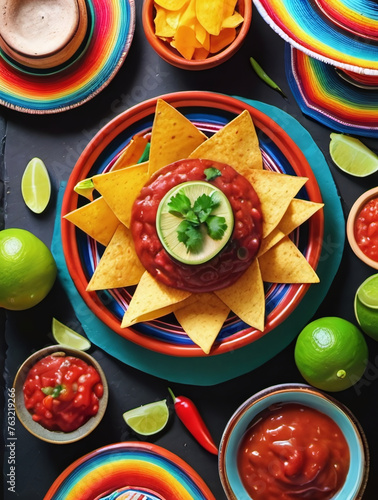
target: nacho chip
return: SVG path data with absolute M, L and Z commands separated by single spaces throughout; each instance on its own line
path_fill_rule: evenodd
M 148 163 L 146 162 L 123 169 L 97 175 L 93 177 L 93 182 L 95 187 L 100 193 L 116 216 L 120 221 L 128 227 L 130 226 L 131 212 L 132 206 L 140 191 L 149 178 L 148 171 Z
M 292 200 L 301 188 L 306 182 L 308 178 L 292 176 L 265 170 L 251 170 L 246 176 L 254 188 L 261 202 L 261 208 L 263 215 L 263 238 L 269 235 L 273 229 L 277 227 Z
M 252 169 L 262 169 L 262 159 L 255 127 L 249 112 L 245 110 L 206 141 L 195 149 L 189 156 L 189 158 L 195 158 L 208 159 L 228 164 L 236 170 L 242 175 L 246 175 Z
M 191 293 L 166 286 L 156 280 L 146 271 L 145 271 L 141 278 L 126 312 L 121 323 L 121 328 L 127 327 L 139 322 L 148 321 L 170 313 L 177 309 L 180 302 L 191 296 Z
M 304 256 L 287 235 L 282 240 L 259 258 L 259 262 L 263 281 L 274 283 L 315 283 L 319 282 L 319 278 Z
M 290 202 L 290 204 L 283 217 L 276 228 L 267 236 L 262 240 L 258 255 L 259 257 L 266 252 L 281 240 L 284 236 L 288 235 L 307 220 L 315 213 L 322 208 L 325 204 L 312 202 L 295 198 Z
M 279 223 L 279 229 L 286 235 L 290 234 L 294 229 L 298 227 L 311 217 L 315 213 L 325 205 L 322 203 L 317 203 L 305 200 L 294 198 L 290 203 L 288 208 L 283 217 Z
M 194 303 L 186 305 L 175 311 L 175 315 L 177 320 L 190 338 L 196 344 L 208 355 L 212 346 L 228 315 L 230 310 L 217 296 L 212 293 L 197 294 L 198 300 Z
M 136 254 L 133 241 L 130 230 L 120 223 L 112 238 L 99 262 L 91 279 L 87 286 L 87 291 L 118 288 L 136 285 L 142 276 L 145 270 Z
M 214 292 L 239 318 L 250 326 L 262 331 L 264 330 L 265 312 L 265 296 L 263 283 L 261 277 L 259 262 L 256 258 L 246 271 L 235 283 L 228 287 Z
M 111 171 L 122 169 L 137 164 L 142 156 L 149 141 L 147 137 L 135 135 L 117 159 L 111 168 Z
M 257 257 L 258 258 L 279 242 L 285 235 L 284 231 L 283 233 L 277 226 L 277 228 L 273 229 L 270 234 L 266 237 L 262 239 L 260 247 L 258 252 Z
M 109 243 L 119 223 L 120 222 L 104 199 L 101 197 L 65 215 L 64 217 L 98 242 L 105 246 Z
M 151 143 L 149 165 L 149 177 L 158 170 L 163 167 L 180 159 L 187 158 L 196 147 L 207 139 L 206 135 L 200 131 L 184 116 L 172 106 L 160 99 L 157 103 L 151 138 Z

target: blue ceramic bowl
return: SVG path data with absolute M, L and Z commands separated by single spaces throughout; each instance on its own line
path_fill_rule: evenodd
M 325 414 L 334 420 L 344 434 L 350 450 L 350 465 L 346 480 L 343 486 L 331 500 L 353 500 L 362 498 L 367 482 L 369 467 L 369 451 L 364 433 L 356 419 L 349 410 L 334 399 L 310 386 L 299 384 L 282 384 L 268 388 L 251 397 L 238 408 L 229 421 L 222 436 L 219 455 L 219 472 L 222 485 L 228 499 L 237 500 L 251 498 L 244 487 L 237 466 L 237 456 L 240 443 L 254 417 L 270 406 L 281 403 L 298 403 L 315 409 Z

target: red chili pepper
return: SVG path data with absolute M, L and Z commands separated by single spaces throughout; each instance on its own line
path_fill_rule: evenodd
M 213 440 L 198 410 L 194 404 L 189 398 L 181 396 L 176 397 L 170 388 L 168 388 L 174 403 L 174 406 L 176 413 L 181 421 L 189 431 L 204 448 L 211 453 L 218 455 L 218 449 Z

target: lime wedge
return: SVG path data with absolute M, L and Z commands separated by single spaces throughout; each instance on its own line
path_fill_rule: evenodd
M 166 400 L 163 400 L 151 403 L 127 411 L 122 415 L 127 425 L 136 433 L 145 436 L 149 436 L 157 433 L 164 429 L 169 419 L 169 411 Z
M 87 178 L 89 179 L 84 179 L 78 182 L 74 187 L 74 191 L 78 194 L 83 196 L 89 200 L 89 201 L 93 201 L 93 194 L 94 186 L 92 178 Z
M 374 309 L 378 309 L 378 275 L 376 274 L 369 277 L 361 284 L 356 293 L 360 301 L 366 306 Z
M 203 263 L 208 261 L 216 255 L 222 250 L 229 240 L 233 231 L 234 223 L 233 211 L 228 199 L 222 191 L 208 182 L 200 181 L 190 181 L 178 185 L 173 188 L 164 196 L 159 205 L 156 218 L 156 228 L 160 241 L 167 252 L 175 259 L 186 264 L 194 265 Z M 223 219 L 226 227 L 222 236 L 218 239 L 213 239 L 208 233 L 206 229 L 205 224 L 201 224 L 198 229 L 202 236 L 202 244 L 199 250 L 193 251 L 189 251 L 185 243 L 179 240 L 178 233 L 178 229 L 183 220 L 180 216 L 175 215 L 169 212 L 170 208 L 169 205 L 174 197 L 180 194 L 184 194 L 190 201 L 192 208 L 197 200 L 203 195 L 211 196 L 216 195 L 219 204 L 212 211 L 210 216 L 216 216 Z
M 52 324 L 52 334 L 56 342 L 61 345 L 72 348 L 84 351 L 90 349 L 91 345 L 89 340 L 57 320 L 53 317 Z
M 51 194 L 51 185 L 49 175 L 44 163 L 40 158 L 33 158 L 27 165 L 23 174 L 21 182 L 21 192 L 26 205 L 33 212 L 38 214 L 43 212 L 47 206 L 49 202 Z
M 330 136 L 331 140 L 329 148 L 331 158 L 336 165 L 344 172 L 357 177 L 364 177 L 372 174 L 378 171 L 378 156 L 358 139 L 342 134 L 331 133 Z

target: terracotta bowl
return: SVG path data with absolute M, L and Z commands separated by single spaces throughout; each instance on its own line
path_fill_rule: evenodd
M 0 19 L 0 46 L 9 57 L 18 63 L 26 67 L 44 69 L 58 66 L 69 60 L 79 48 L 85 37 L 88 25 L 87 10 L 85 0 L 56 0 L 52 2 L 48 0 L 2 0 L 2 15 Z
M 369 470 L 369 452 L 366 438 L 360 425 L 356 419 L 348 409 L 331 397 L 312 387 L 304 384 L 282 384 L 270 387 L 256 394 L 243 403 L 230 418 L 221 439 L 219 455 L 219 472 L 222 485 L 228 500 L 237 500 L 243 498 L 251 498 L 244 487 L 237 466 L 237 457 L 240 444 L 252 420 L 259 414 L 273 405 L 278 405 L 286 403 L 297 403 L 310 407 L 323 413 L 335 421 L 345 436 L 350 452 L 350 464 L 345 483 L 337 493 L 333 496 L 331 500 L 352 500 L 361 499 L 366 486 Z
M 15 377 L 13 386 L 15 393 L 15 400 L 16 414 L 20 421 L 27 430 L 36 437 L 47 442 L 57 444 L 68 444 L 79 440 L 87 436 L 98 426 L 104 415 L 107 406 L 108 398 L 108 387 L 105 375 L 99 363 L 90 355 L 82 351 L 57 345 L 44 348 L 31 355 L 20 367 Z M 40 359 L 52 354 L 61 352 L 82 359 L 88 364 L 93 366 L 100 375 L 104 390 L 103 395 L 99 401 L 99 409 L 96 415 L 92 417 L 83 425 L 77 429 L 71 432 L 50 431 L 33 420 L 32 416 L 26 408 L 24 403 L 23 386 L 29 371 Z
M 154 0 L 144 0 L 142 15 L 142 21 L 144 30 L 147 40 L 160 57 L 172 65 L 182 69 L 193 70 L 203 70 L 212 68 L 223 63 L 236 53 L 243 44 L 251 24 L 252 14 L 252 2 L 249 0 L 238 0 L 236 6 L 239 13 L 244 17 L 244 21 L 237 29 L 237 35 L 233 42 L 221 51 L 202 60 L 187 60 L 166 42 L 157 37 L 155 33 L 154 19 L 155 15 Z
M 351 209 L 348 216 L 346 227 L 347 236 L 350 246 L 357 257 L 366 264 L 374 269 L 378 269 L 378 262 L 371 259 L 366 255 L 362 251 L 358 245 L 356 241 L 354 233 L 355 221 L 364 205 L 374 198 L 378 198 L 378 186 L 369 190 L 364 193 L 356 200 Z

